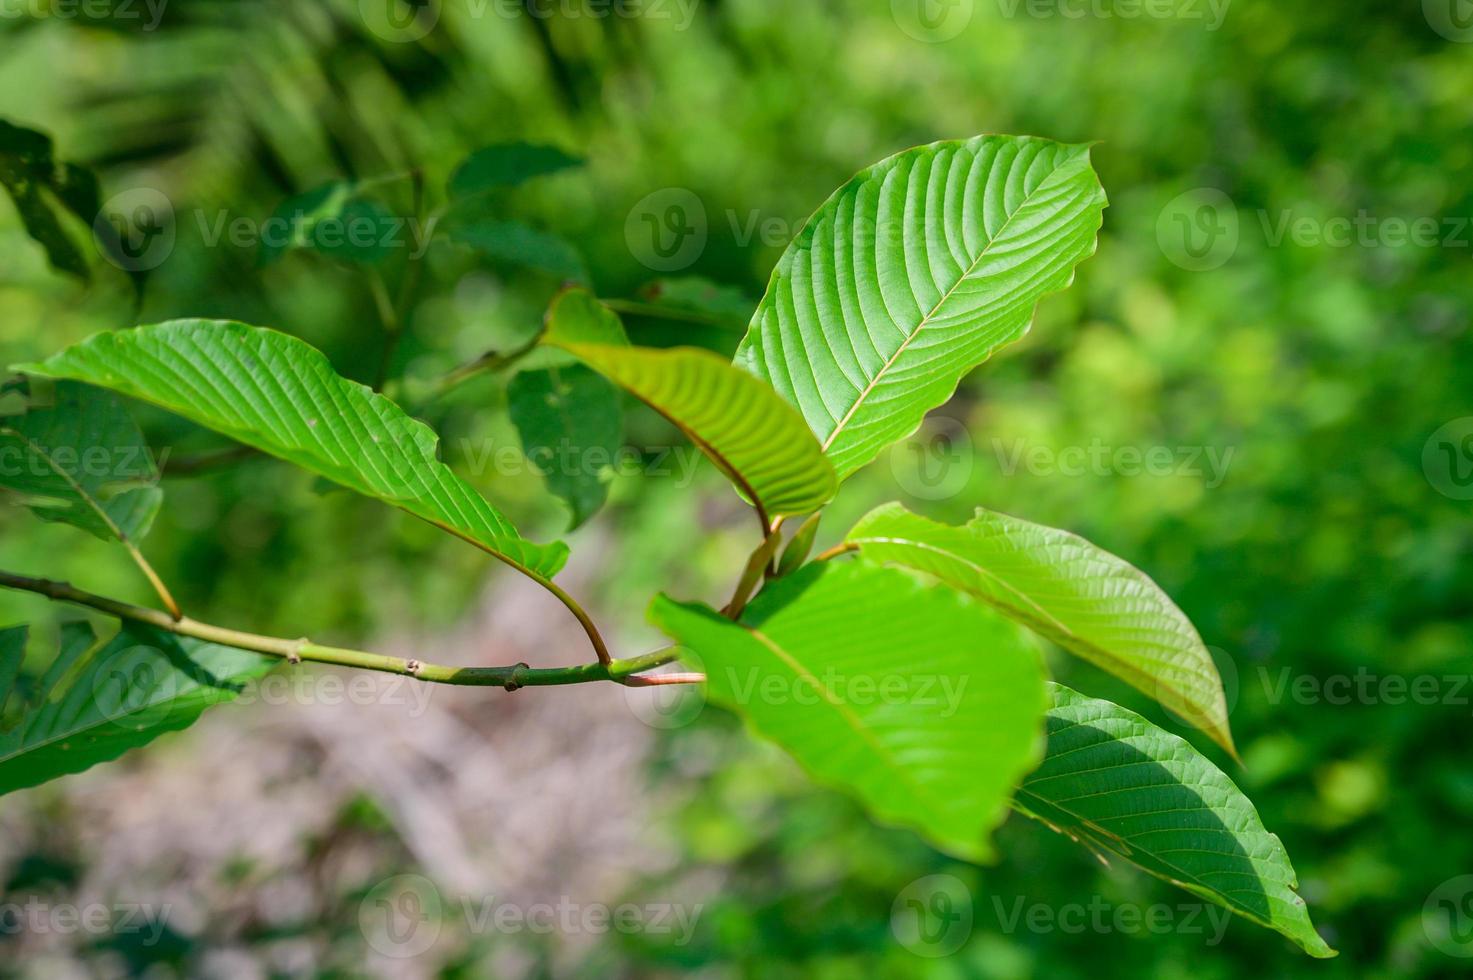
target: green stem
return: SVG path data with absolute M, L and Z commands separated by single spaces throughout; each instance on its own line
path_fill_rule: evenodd
M 524 663 L 502 667 L 456 667 L 362 651 L 316 644 L 304 638 L 294 640 L 239 631 L 184 618 L 176 620 L 164 612 L 81 591 L 67 583 L 27 577 L 0 571 L 0 587 L 35 593 L 55 601 L 87 607 L 122 620 L 141 623 L 166 632 L 282 658 L 294 663 L 308 661 L 410 676 L 428 682 L 467 686 L 499 686 L 510 690 L 534 686 L 555 686 L 601 681 L 640 686 L 647 680 L 635 675 L 678 660 L 678 648 L 670 647 L 632 658 L 554 668 L 532 668 Z M 668 682 L 692 683 L 702 679 L 697 674 L 660 675 L 680 680 Z

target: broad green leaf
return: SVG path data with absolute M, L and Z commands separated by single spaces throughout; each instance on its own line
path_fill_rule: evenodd
M 1023 781 L 1013 805 L 1101 854 L 1116 853 L 1145 870 L 1284 935 L 1317 958 L 1336 955 L 1312 927 L 1304 900 L 1297 895 L 1298 880 L 1279 838 L 1266 831 L 1254 807 L 1226 775 L 1184 741 L 1125 708 L 1050 683 L 1052 706 L 1047 715 L 1048 748 L 1043 764 Z
M 472 487 L 436 458 L 437 437 L 429 427 L 407 415 L 388 398 L 336 375 L 326 357 L 305 342 L 279 332 L 229 321 L 180 320 L 118 332 L 102 332 L 37 364 L 13 368 L 33 375 L 83 381 L 152 403 L 360 493 L 390 503 L 538 576 L 551 577 L 563 566 L 568 550 L 561 542 L 544 545 L 529 542 Z
M 74 626 L 64 631 L 60 653 L 41 680 L 35 695 L 24 704 L 14 704 L 14 690 L 0 687 L 0 703 L 9 695 L 13 700 L 5 714 L 11 727 L 0 733 L 0 795 L 31 786 L 111 760 L 167 732 L 189 726 L 208 706 L 236 698 L 244 682 L 263 674 L 275 664 L 272 658 L 177 636 L 129 623 L 109 643 L 97 644 L 89 628 Z
M 544 477 L 549 491 L 567 503 L 572 513 L 571 529 L 579 526 L 605 504 L 609 471 L 622 444 L 622 409 L 619 391 L 597 373 L 577 364 L 564 367 L 520 372 L 508 385 L 509 414 L 520 434 L 526 456 Z
M 555 334 L 546 341 L 566 350 L 631 392 L 678 426 L 756 506 L 765 526 L 772 516 L 806 513 L 824 505 L 837 490 L 833 471 L 800 416 L 765 384 L 708 351 L 692 348 L 662 350 L 564 341 Z
M 496 263 L 541 271 L 564 281 L 586 283 L 589 279 L 586 266 L 577 249 L 562 238 L 515 221 L 494 219 L 471 212 L 453 214 L 444 221 L 443 229 L 451 241 L 470 247 Z
M 451 177 L 448 186 L 449 196 L 453 199 L 465 198 L 494 189 L 514 186 L 532 178 L 550 174 L 581 165 L 583 161 L 556 147 L 518 142 L 487 146 L 473 153 L 459 166 Z
M 68 523 L 107 541 L 136 542 L 148 532 L 162 500 L 157 469 L 144 439 L 116 395 L 71 381 L 39 389 L 24 415 L 0 418 L 0 489 L 17 494 L 40 519 Z
M 97 217 L 100 207 L 97 180 L 89 171 L 75 165 L 55 161 L 52 140 L 44 134 L 0 121 L 0 183 L 11 197 L 27 233 L 44 248 L 52 267 L 85 279 L 89 276 L 89 266 L 84 252 L 62 225 L 57 209 L 70 212 L 89 228 Z
M 394 250 L 396 236 L 401 233 L 400 222 L 380 203 L 364 196 L 356 183 L 333 181 L 282 202 L 265 224 L 259 254 L 260 265 L 270 265 L 291 249 L 310 249 L 330 258 L 350 263 L 378 264 Z
M 782 256 L 736 356 L 736 363 L 772 384 L 785 399 L 799 408 L 843 479 L 891 443 L 914 431 L 929 410 L 946 402 L 967 372 L 1028 330 L 1037 300 L 1070 284 L 1075 266 L 1093 252 L 1106 198 L 1089 163 L 1089 148 L 1027 137 L 981 136 L 963 141 L 934 143 L 897 154 L 856 175 L 817 211 Z
M 812 566 L 766 587 L 735 624 L 700 604 L 682 604 L 660 596 L 651 608 L 651 621 L 694 654 L 705 667 L 710 698 L 742 715 L 756 733 L 786 749 L 818 782 L 852 792 L 880 822 L 916 829 L 944 851 L 973 860 L 992 857 L 989 834 L 1005 816 L 1012 789 L 1041 756 L 1041 719 L 1047 703 L 1040 655 L 1025 634 L 989 610 L 946 588 L 924 586 L 905 573 L 860 563 L 825 563 Z
M 980 509 L 973 520 L 960 528 L 940 524 L 911 513 L 899 504 L 886 504 L 862 518 L 846 538 L 872 560 L 904 565 L 933 575 L 980 598 L 1062 646 L 1153 697 L 1234 753 L 1222 682 L 1214 662 L 1188 618 L 1149 577 L 1121 559 L 1072 534 Z

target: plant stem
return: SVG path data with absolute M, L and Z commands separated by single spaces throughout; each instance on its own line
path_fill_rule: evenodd
M 502 667 L 456 667 L 344 648 L 324 646 L 303 638 L 296 640 L 248 633 L 184 618 L 176 620 L 164 612 L 85 592 L 66 583 L 37 579 L 0 571 L 0 587 L 35 593 L 52 600 L 87 607 L 122 620 L 141 623 L 166 632 L 283 658 L 291 662 L 309 661 L 411 676 L 427 682 L 466 686 L 500 686 L 510 690 L 534 686 L 552 686 L 602 681 L 643 686 L 646 680 L 635 675 L 678 660 L 678 648 L 671 647 L 627 659 L 552 668 L 532 668 L 524 663 Z M 703 678 L 690 674 L 670 674 L 657 683 L 693 683 Z
M 826 550 L 815 557 L 814 561 L 825 561 L 837 557 L 841 555 L 859 550 L 859 545 L 852 542 L 845 542 Z

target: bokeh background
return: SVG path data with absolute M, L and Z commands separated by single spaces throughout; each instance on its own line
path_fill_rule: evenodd
M 913 439 L 850 480 L 825 521 L 821 544 L 887 498 L 951 522 L 980 505 L 1081 533 L 1153 574 L 1198 625 L 1226 675 L 1242 767 L 1135 694 L 1071 659 L 1050 658 L 1061 681 L 1121 701 L 1184 733 L 1232 774 L 1288 848 L 1316 921 L 1342 957 L 1318 963 L 1241 919 L 1217 934 L 1193 898 L 1016 817 L 1002 830 L 996 867 L 960 866 L 905 832 L 880 829 L 714 708 L 601 686 L 560 691 L 416 691 L 381 680 L 352 697 L 310 674 L 108 766 L 0 800 L 0 883 L 5 901 L 133 909 L 160 930 L 0 929 L 0 974 L 20 976 L 454 976 L 1423 977 L 1466 975 L 1472 953 L 1473 779 L 1465 748 L 1473 717 L 1472 431 L 1473 35 L 1464 2 L 1057 0 L 829 0 L 795 5 L 742 0 L 435 0 L 404 11 L 397 0 L 111 1 L 85 7 L 38 1 L 0 6 L 0 118 L 52 134 L 61 157 L 96 169 L 113 213 L 133 214 L 141 188 L 164 195 L 173 236 L 142 284 L 97 254 L 89 281 L 55 272 L 0 198 L 0 349 L 7 364 L 49 353 L 96 330 L 195 314 L 271 325 L 311 340 L 347 375 L 369 381 L 384 343 L 362 270 L 299 252 L 262 268 L 253 242 L 216 235 L 221 218 L 255 228 L 284 199 L 330 180 L 422 172 L 431 203 L 466 152 L 503 139 L 555 143 L 587 163 L 505 195 L 505 213 L 574 243 L 600 296 L 642 303 L 653 279 L 700 277 L 723 288 L 731 323 L 628 317 L 636 341 L 732 349 L 785 241 L 830 191 L 863 165 L 914 144 L 993 131 L 1089 142 L 1110 201 L 1099 247 L 1069 291 L 1043 302 L 1032 334 L 977 371 Z M 165 477 L 166 508 L 145 548 L 188 610 L 216 623 L 463 663 L 563 663 L 585 656 L 579 632 L 557 605 L 471 549 L 371 502 L 329 491 L 285 465 L 258 459 Z M 649 465 L 614 478 L 609 508 L 568 538 L 575 556 L 566 575 L 627 655 L 658 644 L 642 613 L 656 590 L 722 600 L 750 545 L 742 505 L 705 464 L 687 474 L 656 462 L 673 435 L 658 419 L 631 410 L 626 437 Z M 392 364 L 402 390 L 530 334 L 557 280 L 435 245 Z M 451 461 L 532 534 L 559 535 L 568 519 L 526 466 L 487 467 L 478 451 L 516 443 L 500 378 L 487 374 L 425 409 Z M 143 602 L 150 598 L 122 551 L 12 508 L 0 512 L 0 566 Z M 974 914 L 955 951 L 897 941 L 890 914 L 915 881 L 939 874 L 958 878 Z M 668 910 L 670 930 L 496 929 L 480 912 L 558 902 Z M 0 594 L 0 621 L 34 623 L 31 657 L 42 664 L 68 611 L 30 596 Z M 222 446 L 209 433 L 139 408 L 154 449 L 187 458 Z M 424 929 L 385 941 L 374 911 L 409 894 Z M 1170 908 L 1162 935 L 1121 925 L 1113 910 Z M 402 180 L 382 194 L 403 215 L 414 206 Z M 1435 677 L 1420 704 L 1397 683 Z M 654 241 L 674 206 L 681 239 Z M 1072 929 L 1074 907 L 1111 910 Z

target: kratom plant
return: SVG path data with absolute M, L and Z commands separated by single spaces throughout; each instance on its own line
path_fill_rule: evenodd
M 833 547 L 811 557 L 821 512 L 844 481 L 949 399 L 965 374 L 1028 330 L 1039 299 L 1070 285 L 1076 266 L 1093 253 L 1107 202 L 1085 147 L 1032 138 L 985 136 L 909 149 L 860 172 L 818 209 L 782 256 L 732 363 L 704 349 L 632 347 L 617 312 L 579 284 L 556 294 L 536 342 L 469 367 L 510 369 L 509 406 L 529 456 L 562 440 L 618 448 L 621 387 L 675 424 L 732 483 L 754 514 L 753 549 L 724 605 L 656 596 L 648 616 L 675 644 L 653 653 L 617 659 L 585 608 L 555 581 L 569 549 L 526 539 L 482 493 L 437 458 L 437 435 L 384 394 L 339 376 L 324 355 L 290 335 L 236 322 L 180 320 L 100 334 L 17 371 L 28 377 L 29 405 L 0 431 L 4 486 L 38 514 L 121 543 L 157 590 L 163 609 L 143 608 L 49 581 L 0 572 L 0 584 L 105 613 L 123 624 L 110 641 L 70 627 L 46 676 L 18 685 L 25 628 L 0 633 L 0 691 L 8 694 L 0 743 L 0 793 L 80 771 L 185 725 L 265 671 L 306 661 L 407 675 L 431 683 L 519 688 L 608 681 L 631 686 L 695 684 L 788 752 L 817 782 L 852 793 L 879 822 L 912 829 L 944 852 L 978 862 L 996 857 L 990 836 L 1011 808 L 1287 936 L 1314 957 L 1334 954 L 1312 927 L 1285 850 L 1226 774 L 1188 743 L 1130 710 L 1050 682 L 1034 633 L 1152 696 L 1236 759 L 1221 678 L 1196 629 L 1147 575 L 1075 535 L 982 509 L 964 526 L 942 525 L 892 502 L 868 513 Z M 593 652 L 588 662 L 555 668 L 451 666 L 238 631 L 186 618 L 138 549 L 162 498 L 142 440 L 117 395 L 149 403 L 433 524 L 510 566 L 554 594 L 580 622 Z M 582 282 L 581 264 L 550 235 L 494 216 L 494 189 L 577 164 L 560 151 L 519 145 L 482 150 L 455 173 L 438 220 L 453 241 Z M 324 218 L 379 208 L 359 185 L 333 184 L 298 199 L 295 247 L 314 248 L 313 227 Z M 547 485 L 582 523 L 604 502 L 598 477 L 548 468 Z M 372 267 L 381 254 L 339 249 L 331 258 Z M 946 690 L 956 710 L 939 712 L 931 690 Z M 78 466 L 98 447 L 110 470 Z M 718 294 L 708 313 L 726 315 L 731 297 Z

